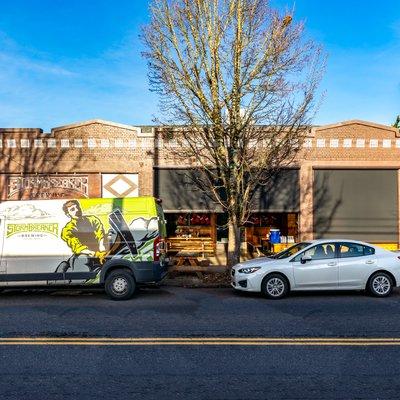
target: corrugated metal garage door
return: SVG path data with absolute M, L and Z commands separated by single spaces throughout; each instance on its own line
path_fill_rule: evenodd
M 398 203 L 397 170 L 339 170 L 319 169 L 314 171 L 314 230 L 316 238 L 347 238 L 375 242 L 398 242 Z
M 163 200 L 163 207 L 165 211 L 215 211 L 220 212 L 222 210 L 197 188 L 194 182 L 197 172 L 193 170 L 181 169 L 154 169 L 154 191 L 155 195 Z M 293 169 L 281 170 L 278 176 L 274 178 L 273 183 L 270 188 L 260 187 L 257 191 L 254 197 L 254 211 L 275 212 L 297 212 L 299 209 L 299 171 Z

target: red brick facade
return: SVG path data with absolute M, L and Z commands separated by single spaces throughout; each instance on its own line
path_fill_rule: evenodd
M 106 193 L 116 193 L 121 192 L 127 195 L 152 195 L 154 184 L 154 167 L 176 167 L 190 165 L 188 160 L 184 163 L 169 156 L 169 148 L 175 144 L 156 139 L 156 129 L 130 126 L 99 120 L 92 120 L 76 124 L 55 128 L 48 135 L 40 129 L 0 129 L 1 160 L 0 181 L 0 200 L 34 198 L 100 197 Z M 298 158 L 297 165 L 300 169 L 300 213 L 299 228 L 302 240 L 313 237 L 313 198 L 312 187 L 315 168 L 382 169 L 391 169 L 400 170 L 400 137 L 399 130 L 391 127 L 362 121 L 349 121 L 333 125 L 313 127 Z M 104 188 L 107 178 L 109 191 Z M 137 179 L 137 183 L 128 183 Z

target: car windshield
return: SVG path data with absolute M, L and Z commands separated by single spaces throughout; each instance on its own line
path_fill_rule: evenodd
M 270 256 L 270 258 L 277 259 L 284 259 L 289 257 L 304 249 L 306 247 L 310 245 L 312 243 L 306 242 L 302 242 L 292 246 L 287 249 L 272 256 Z

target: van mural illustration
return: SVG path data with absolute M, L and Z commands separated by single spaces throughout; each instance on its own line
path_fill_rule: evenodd
M 0 286 L 99 284 L 104 284 L 107 292 L 112 298 L 120 299 L 129 298 L 139 283 L 159 282 L 165 275 L 167 269 L 163 249 L 163 241 L 166 233 L 164 216 L 160 202 L 150 196 L 124 199 L 89 199 L 18 201 L 0 203 Z

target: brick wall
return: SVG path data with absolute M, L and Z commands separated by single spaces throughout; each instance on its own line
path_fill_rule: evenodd
M 72 177 L 76 175 L 85 176 L 89 179 L 89 196 L 94 197 L 101 196 L 101 174 L 110 173 L 132 174 L 136 172 L 139 176 L 139 195 L 152 195 L 153 187 L 153 153 L 154 141 L 152 133 L 148 134 L 142 133 L 141 129 L 124 125 L 95 120 L 84 123 L 55 128 L 48 134 L 43 133 L 40 129 L 0 129 L 1 144 L 0 175 L 1 199 L 5 200 L 7 196 L 7 180 L 11 176 L 19 175 L 32 177 L 36 174 L 51 176 L 59 175 Z M 38 191 L 31 191 L 32 197 L 37 197 Z M 70 197 L 70 192 L 66 191 L 66 196 Z M 29 196 L 26 192 L 23 197 Z
M 193 165 L 192 160 L 183 159 L 176 155 L 177 146 L 174 141 L 162 140 L 159 130 L 149 127 L 145 129 L 101 120 L 93 120 L 81 123 L 55 128 L 48 134 L 39 129 L 0 129 L 0 200 L 11 198 L 39 198 L 45 191 L 40 186 L 40 177 L 65 177 L 70 179 L 82 177 L 88 180 L 87 197 L 98 197 L 102 195 L 102 174 L 139 174 L 139 195 L 153 195 L 153 167 L 179 167 Z M 303 239 L 309 239 L 313 237 L 312 226 L 312 200 L 313 168 L 388 168 L 400 170 L 400 137 L 399 130 L 391 127 L 363 121 L 349 121 L 332 125 L 321 126 L 312 128 L 295 163 L 300 167 L 301 196 L 300 221 L 300 229 Z M 13 177 L 27 177 L 38 184 L 36 188 L 21 191 L 10 196 L 10 182 L 17 182 Z M 71 197 L 73 192 L 58 187 L 49 197 Z

